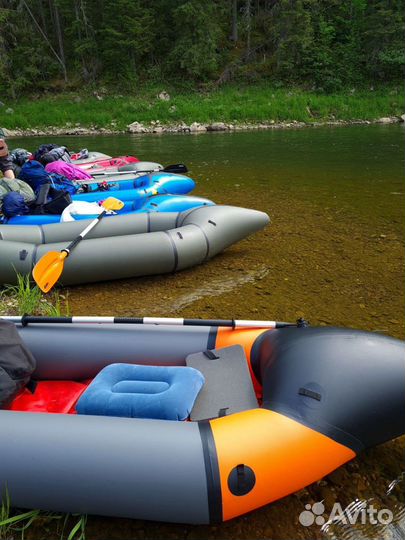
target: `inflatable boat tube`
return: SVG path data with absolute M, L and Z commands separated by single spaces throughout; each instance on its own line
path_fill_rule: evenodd
M 401 435 L 405 432 L 404 342 L 382 335 L 341 328 L 286 328 L 278 330 L 217 328 L 205 326 L 192 327 L 91 324 L 29 325 L 18 330 L 38 363 L 33 375 L 37 388 L 24 406 L 11 405 L 11 410 L 0 410 L 0 494 L 8 493 L 14 507 L 175 522 L 209 524 L 231 519 L 293 493 L 320 479 L 357 455 L 361 451 Z M 46 401 L 40 408 L 35 396 L 43 384 L 47 389 L 58 382 L 67 387 L 95 377 L 105 367 L 115 363 L 195 367 L 204 375 L 205 383 L 190 414 L 211 409 L 211 418 L 183 421 L 76 414 L 74 405 L 63 414 L 54 410 L 49 415 Z M 256 383 L 257 393 L 252 392 L 252 380 Z M 233 365 L 237 367 L 238 377 L 233 376 Z M 212 402 L 222 409 L 212 411 Z M 256 398 L 261 395 L 263 399 L 261 407 Z
M 86 170 L 94 168 L 100 169 L 105 169 L 116 168 L 137 163 L 141 160 L 133 156 L 119 156 L 117 157 L 107 158 L 103 158 L 95 160 L 88 162 L 84 162 L 81 160 L 74 160 L 73 163 L 78 166 L 82 169 Z
M 147 198 L 143 198 L 133 201 L 126 201 L 122 210 L 117 214 L 106 215 L 106 218 L 114 218 L 119 215 L 130 214 L 134 214 L 146 212 L 182 212 L 189 209 L 201 206 L 210 206 L 215 204 L 213 201 L 199 197 L 183 195 L 155 195 Z M 43 225 L 53 223 L 60 223 L 61 219 L 61 215 L 42 214 L 44 215 L 30 215 L 16 216 L 7 220 L 4 225 Z M 87 215 L 79 215 L 73 217 L 77 220 L 95 219 L 98 214 L 91 214 Z
M 77 247 L 66 260 L 61 283 L 67 285 L 175 272 L 201 263 L 211 258 L 236 242 L 265 227 L 269 221 L 267 214 L 253 210 L 235 207 L 214 205 L 201 207 L 178 213 L 162 213 L 158 212 L 119 216 L 101 221 Z M 0 225 L 0 283 L 16 283 L 16 272 L 23 275 L 30 274 L 36 263 L 47 251 L 58 251 L 66 247 L 66 243 L 74 239 L 90 221 L 86 220 L 73 222 L 36 226 Z
M 122 189 L 127 188 L 140 187 L 148 185 L 147 182 L 138 182 L 136 186 L 135 180 L 143 176 L 150 174 L 158 173 L 161 175 L 153 178 L 153 180 L 164 177 L 162 175 L 171 175 L 175 174 L 178 178 L 182 175 L 168 171 L 164 171 L 162 166 L 160 164 L 149 162 L 140 162 L 135 164 L 130 164 L 125 167 L 115 168 L 111 171 L 102 169 L 101 170 L 97 169 L 88 173 L 92 175 L 92 179 L 79 179 L 75 181 L 79 184 L 86 184 L 94 190 L 98 190 L 98 184 L 104 182 L 117 185 Z
M 134 173 L 129 173 L 116 178 L 107 177 L 109 187 L 108 192 L 113 192 L 114 196 L 118 197 L 122 200 L 134 200 L 156 194 L 186 194 L 192 191 L 195 187 L 195 181 L 186 176 L 162 172 L 157 172 L 149 174 L 138 176 Z M 92 202 L 100 199 L 100 194 L 104 196 L 106 191 L 100 191 L 98 184 L 89 184 L 91 191 L 73 195 L 73 200 L 86 200 Z M 102 183 L 105 178 L 101 178 L 97 180 Z
M 72 196 L 72 201 L 77 201 L 98 202 L 110 196 L 113 196 L 125 202 L 126 211 L 140 210 L 144 205 L 153 207 L 156 202 L 146 202 L 152 197 L 156 195 L 184 195 L 192 191 L 195 187 L 195 183 L 192 179 L 182 175 L 163 173 L 152 173 L 135 179 L 131 176 L 132 180 L 121 180 L 117 183 L 113 184 L 109 184 L 110 188 L 106 191 L 102 191 L 98 189 L 85 193 L 76 194 Z M 54 216 L 45 216 L 25 215 L 9 218 L 6 224 L 36 224 L 53 223 L 60 220 Z M 179 202 L 179 208 L 176 207 L 174 202 L 172 203 L 172 209 L 169 210 L 169 204 L 165 203 L 167 209 L 162 211 L 180 211 L 186 209 L 188 204 L 187 199 L 178 198 L 174 197 L 173 201 Z M 190 207 L 200 205 L 190 202 Z

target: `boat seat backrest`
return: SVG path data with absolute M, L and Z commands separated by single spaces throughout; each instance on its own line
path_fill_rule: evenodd
M 205 384 L 197 398 L 190 415 L 192 422 L 231 414 L 258 407 L 257 401 L 243 348 L 239 345 L 189 355 L 186 359 L 187 366 L 192 367 L 200 371 L 205 379 Z
M 78 414 L 85 414 L 134 418 L 145 418 L 171 420 L 184 420 L 188 417 L 196 398 L 204 383 L 204 376 L 196 369 L 185 367 L 171 367 L 125 364 L 110 364 L 101 370 L 78 401 L 76 408 Z

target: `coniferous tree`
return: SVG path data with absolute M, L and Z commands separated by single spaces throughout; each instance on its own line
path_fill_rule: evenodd
M 142 63 L 146 55 L 152 49 L 154 37 L 153 22 L 150 10 L 147 6 L 148 2 L 143 2 L 139 0 L 104 0 L 103 23 L 98 34 L 98 38 L 104 73 L 110 78 L 121 80 L 127 79 L 136 80 L 139 76 L 143 68 Z
M 206 81 L 219 84 L 232 80 L 269 80 L 281 84 L 295 84 L 328 92 L 345 87 L 378 83 L 398 83 L 402 80 L 405 63 L 405 0 L 226 0 L 45 0 L 0 0 L 0 90 L 12 96 L 42 88 L 63 86 L 63 79 L 69 79 L 70 84 L 80 87 L 82 83 L 123 85 L 127 88 L 146 81 L 188 81 L 191 85 Z
M 203 3 L 198 0 L 187 0 L 174 10 L 174 22 L 177 35 L 174 46 L 169 55 L 169 61 L 172 66 L 188 76 L 199 80 L 214 77 L 219 66 L 220 60 L 220 45 L 223 38 L 223 31 L 221 23 L 222 8 L 213 0 L 207 0 Z

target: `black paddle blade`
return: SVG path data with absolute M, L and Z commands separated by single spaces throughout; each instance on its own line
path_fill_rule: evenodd
M 178 164 L 169 165 L 165 167 L 164 167 L 163 171 L 165 172 L 177 174 L 185 174 L 189 171 L 185 164 L 180 163 Z

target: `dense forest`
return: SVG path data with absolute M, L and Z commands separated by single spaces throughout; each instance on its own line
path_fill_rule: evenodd
M 276 86 L 295 85 L 322 92 L 334 91 L 344 87 L 396 83 L 401 79 L 405 62 L 404 43 L 405 10 L 404 0 L 0 0 L 0 90 L 13 98 L 33 90 L 75 88 L 95 84 L 113 85 L 128 90 L 141 83 L 168 81 L 180 84 L 217 86 L 232 81 L 254 82 L 266 79 Z

